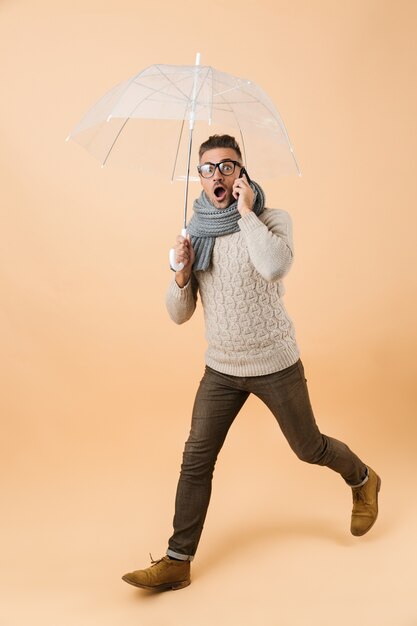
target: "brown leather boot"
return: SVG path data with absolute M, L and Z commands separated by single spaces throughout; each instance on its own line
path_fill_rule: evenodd
M 146 569 L 133 571 L 124 575 L 122 579 L 126 582 L 137 587 L 153 590 L 161 590 L 170 589 L 175 590 L 183 588 L 187 586 L 191 583 L 190 576 L 190 561 L 171 560 L 168 556 L 164 557 L 156 561 L 151 560 L 152 565 Z
M 381 478 L 368 466 L 368 480 L 360 487 L 352 487 L 353 505 L 351 523 L 351 533 L 356 536 L 362 536 L 371 529 L 377 518 L 378 514 L 378 494 L 381 484 Z

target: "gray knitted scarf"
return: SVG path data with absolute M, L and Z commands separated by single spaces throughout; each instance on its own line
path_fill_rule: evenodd
M 194 202 L 193 209 L 194 213 L 187 227 L 187 230 L 191 237 L 191 242 L 195 252 L 196 257 L 193 266 L 193 270 L 207 270 L 210 264 L 213 249 L 216 237 L 231 234 L 239 231 L 238 221 L 241 217 L 237 207 L 237 200 L 225 209 L 219 209 L 215 208 L 203 190 L 201 194 Z M 265 204 L 265 196 L 263 191 L 257 183 L 252 181 L 251 186 L 255 193 L 253 212 L 258 216 L 263 212 Z

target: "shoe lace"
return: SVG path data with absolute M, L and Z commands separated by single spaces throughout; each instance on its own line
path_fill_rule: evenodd
M 149 554 L 151 562 L 152 567 L 153 566 L 156 565 L 162 561 L 164 557 L 161 558 L 157 560 L 154 560 L 150 552 Z
M 357 502 L 362 501 L 362 502 L 366 502 L 365 495 L 361 489 L 360 488 L 358 489 L 353 489 L 353 500 Z

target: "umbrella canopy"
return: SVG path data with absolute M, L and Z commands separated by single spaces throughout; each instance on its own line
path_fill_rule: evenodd
M 146 173 L 156 173 L 170 179 L 188 179 L 189 128 L 194 134 L 191 162 L 198 164 L 197 147 L 212 134 L 232 134 L 240 142 L 247 170 L 255 177 L 272 177 L 294 172 L 300 174 L 292 145 L 281 117 L 272 102 L 262 89 L 254 83 L 197 63 L 196 65 L 153 65 L 107 92 L 81 120 L 68 137 L 83 146 L 105 165 L 113 164 L 137 168 Z M 189 178 L 199 180 L 194 170 Z

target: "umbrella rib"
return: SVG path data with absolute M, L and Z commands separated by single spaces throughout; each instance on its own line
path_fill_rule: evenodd
M 217 92 L 215 95 L 218 96 L 222 96 L 227 93 L 235 91 L 238 89 L 242 89 L 241 88 L 240 86 L 236 86 L 225 90 Z M 253 95 L 252 100 L 247 101 L 249 102 L 258 102 L 259 100 L 255 97 Z M 251 95 L 243 91 L 246 95 L 250 96 Z
M 257 104 L 261 102 L 258 100 L 224 100 L 224 103 L 231 104 Z M 221 94 L 215 94 L 215 97 L 219 96 Z
M 190 102 L 191 102 L 191 98 L 181 91 L 177 86 L 160 68 L 158 65 L 156 66 L 163 76 L 177 89 L 182 93 L 187 100 L 187 107 Z M 196 95 L 196 99 L 197 101 L 198 97 L 207 78 L 208 73 L 211 68 L 207 66 L 206 71 L 206 75 L 201 81 L 201 82 L 200 86 Z
M 224 94 L 233 90 L 233 88 L 215 94 L 220 97 L 226 107 L 224 110 L 228 110 L 233 113 L 243 141 L 243 136 L 236 113 L 231 105 L 234 104 L 252 104 L 250 103 L 260 104 L 273 118 L 280 128 L 286 141 L 291 154 L 299 176 L 301 174 L 291 141 L 284 123 L 278 111 L 274 110 L 258 99 L 251 101 L 232 102 L 225 100 L 223 96 Z M 249 94 L 243 90 L 243 93 Z
M 243 93 L 251 97 L 255 102 L 258 101 L 258 98 L 246 92 L 242 86 L 251 84 L 251 82 L 241 78 L 235 77 L 237 83 L 232 87 L 229 86 L 227 82 L 223 80 L 223 81 L 219 78 L 217 78 L 217 82 L 221 85 L 226 85 L 229 87 L 226 89 L 220 90 L 218 93 L 220 96 L 226 93 L 239 89 Z
M 180 93 L 182 97 L 189 101 L 190 97 L 178 86 L 177 82 L 187 79 L 189 75 L 185 75 L 184 78 L 178 78 L 176 82 L 171 79 L 167 73 L 162 70 L 160 65 L 153 66 L 158 70 L 158 73 L 162 75 L 168 82 L 171 85 Z M 166 85 L 162 85 L 161 89 L 154 89 L 155 93 L 163 91 L 166 87 Z M 152 89 L 152 88 L 142 84 L 134 81 L 139 85 Z M 156 74 L 152 74 L 149 76 L 156 76 Z M 142 75 L 138 74 L 137 79 Z
M 125 125 L 137 108 L 146 100 L 152 95 L 163 91 L 166 86 L 165 85 L 160 89 L 153 89 L 149 86 L 138 83 L 137 78 L 144 72 L 142 72 L 138 75 L 129 80 L 127 85 L 123 92 L 119 97 L 116 104 L 117 105 L 132 83 L 134 83 L 145 88 L 149 89 L 152 93 L 145 96 L 137 103 L 131 112 L 129 116 L 127 116 L 126 120 L 122 127 L 119 131 L 102 165 L 104 165 L 108 157 Z M 187 107 L 189 98 L 184 93 L 184 95 L 187 100 Z M 178 101 L 182 103 L 183 99 L 180 99 Z M 177 90 L 182 93 L 180 89 Z M 111 112 L 110 115 L 111 118 Z
M 149 89 L 152 92 L 145 96 L 139 101 L 131 112 L 130 115 L 131 117 L 138 107 L 145 101 L 149 99 L 151 101 L 152 96 L 159 94 L 169 95 L 172 100 L 177 100 L 178 103 L 186 102 L 186 110 L 191 100 L 190 96 L 186 93 L 164 72 L 161 70 L 160 66 L 156 66 L 158 71 L 168 82 L 171 85 L 179 92 L 180 96 L 177 96 L 164 93 L 165 88 L 166 89 L 167 85 L 163 85 L 160 89 L 155 89 L 150 87 L 142 82 L 138 82 L 137 78 L 133 82 L 139 86 Z M 197 95 L 198 96 L 207 77 L 208 70 L 212 68 L 207 68 L 206 75 L 203 79 Z M 184 79 L 180 78 L 179 81 Z
M 241 139 L 244 158 L 245 167 L 247 167 L 247 157 L 245 143 L 242 131 L 240 126 L 238 120 L 237 121 Z
M 166 85 L 162 86 L 159 90 L 142 83 L 137 80 L 142 73 L 143 76 L 143 72 L 142 72 L 130 80 L 124 92 L 124 94 L 130 85 L 130 84 L 134 83 L 139 86 L 144 87 L 152 92 L 142 98 L 135 106 L 128 117 L 128 119 L 132 116 L 136 109 L 145 101 L 155 94 L 162 93 L 165 88 L 166 90 Z M 163 75 L 168 81 L 171 85 L 175 87 L 182 97 L 178 97 L 178 103 L 183 102 L 185 97 L 188 106 L 190 100 L 189 96 L 185 93 L 171 80 L 168 77 L 160 68 L 159 66 L 156 66 L 159 73 Z M 116 141 L 118 137 L 120 133 L 117 134 Z M 175 98 L 175 96 L 170 96 L 171 98 Z
M 176 89 L 186 98 L 189 103 L 190 101 L 190 97 L 179 88 L 174 81 L 171 80 L 166 73 L 162 71 L 161 67 L 159 65 L 155 65 L 158 70 L 167 81 Z
M 247 164 L 247 157 L 245 143 L 241 127 L 239 123 L 239 120 L 233 108 L 229 104 L 229 110 L 233 115 L 236 121 L 239 131 L 241 139 L 242 146 L 245 164 L 246 166 Z M 230 103 L 225 102 L 226 105 Z
M 180 89 L 176 83 L 171 79 L 168 76 L 165 72 L 163 72 L 160 65 L 155 65 L 155 66 L 160 74 L 179 92 L 182 96 L 186 98 L 187 102 L 190 99 L 188 95 Z M 159 91 L 161 91 L 166 88 L 165 84 L 164 87 Z
M 211 79 L 211 93 L 210 104 L 209 121 L 209 125 L 211 125 L 212 120 L 213 102 L 213 68 L 210 67 Z
M 286 129 L 282 119 L 278 111 L 275 111 L 268 106 L 258 98 L 249 94 L 239 85 L 239 89 L 248 96 L 253 99 L 246 101 L 241 100 L 237 101 L 224 100 L 223 96 L 224 94 L 234 90 L 236 87 L 225 90 L 216 94 L 216 96 L 220 96 L 225 104 L 259 104 L 267 110 L 272 116 L 281 128 L 290 148 L 293 148 Z M 246 84 L 251 84 L 247 81 L 245 81 Z
M 233 108 L 229 104 L 229 110 L 233 115 L 236 121 L 236 123 L 238 127 L 241 139 L 243 151 L 244 155 L 245 165 L 247 165 L 247 157 L 246 152 L 244 139 L 241 127 L 239 123 L 239 120 Z M 230 103 L 225 102 L 226 105 Z
M 171 177 L 171 183 L 174 179 L 174 177 L 178 158 L 181 140 L 183 132 L 185 121 L 185 116 L 182 121 L 181 128 L 178 141 L 175 159 Z
M 179 152 L 180 144 L 183 132 L 183 129 L 185 121 L 185 114 L 190 101 L 189 96 L 185 93 L 161 70 L 160 66 L 156 65 L 158 72 L 180 93 L 182 97 L 177 97 L 178 103 L 183 102 L 185 97 L 185 109 L 182 122 L 176 153 L 173 170 L 172 172 L 171 181 L 173 180 L 174 175 Z M 162 93 L 167 86 L 165 84 L 162 88 L 157 90 L 153 89 L 151 94 L 149 94 L 142 99 L 135 107 L 132 112 L 133 113 L 137 108 L 143 102 L 152 96 L 158 93 Z M 118 141 L 117 140 L 125 125 L 124 124 L 114 141 Z M 151 90 L 151 88 L 136 82 L 140 86 L 144 86 Z M 175 98 L 175 95 L 170 97 Z
M 144 102 L 149 99 L 154 95 L 160 93 L 164 92 L 163 91 L 166 87 L 166 85 L 159 89 L 150 89 L 152 88 L 145 86 L 147 85 L 141 85 L 151 90 L 151 93 L 150 93 L 145 96 L 136 104 L 129 117 L 133 114 L 138 107 Z M 178 96 L 178 102 L 184 102 L 184 98 L 180 98 Z M 185 97 L 187 102 L 187 107 L 188 105 L 188 98 L 184 93 L 184 97 Z M 180 93 L 182 92 L 179 89 Z
M 166 89 L 167 85 L 163 85 L 161 88 L 157 89 L 153 88 L 142 82 L 138 82 L 137 80 L 133 81 L 139 86 L 148 89 L 154 94 L 163 93 L 163 90 Z M 178 101 L 184 101 L 184 97 L 188 102 L 189 98 L 186 93 L 183 92 L 173 81 L 169 81 L 171 85 L 172 85 L 178 90 L 181 95 L 181 97 L 173 95 L 169 96 L 174 99 L 178 97 Z M 148 98 L 151 94 L 148 94 L 144 99 Z
M 104 167 L 107 161 L 109 156 L 113 149 L 121 133 L 124 129 L 127 123 L 131 118 L 129 116 L 124 122 L 116 135 L 116 136 L 110 147 L 104 160 L 102 164 L 102 167 Z
M 141 102 L 155 95 L 162 94 L 166 96 L 169 94 L 164 94 L 163 90 L 167 87 L 165 85 L 159 89 L 155 89 L 147 86 L 146 84 L 140 83 L 139 83 L 135 81 L 135 82 L 139 87 L 143 87 L 149 90 L 151 93 L 146 95 L 141 101 Z M 170 98 L 179 102 L 183 102 L 185 97 L 187 99 L 185 95 L 182 97 L 171 94 Z
M 224 90 L 216 93 L 213 99 L 218 96 L 221 97 L 225 94 L 239 89 L 242 93 L 247 95 L 251 99 L 246 101 L 240 100 L 235 101 L 227 100 L 227 101 L 223 99 L 224 102 L 228 102 L 232 104 L 254 104 L 258 103 L 260 104 L 264 104 L 257 96 L 247 92 L 242 86 L 247 85 L 253 84 L 251 82 L 243 79 L 237 78 L 239 84 Z M 221 84 L 228 84 L 223 82 L 219 78 L 218 81 Z
M 233 108 L 231 107 L 231 103 L 225 100 L 223 100 L 223 103 L 225 108 L 223 109 L 220 107 L 221 108 L 216 110 L 225 110 L 233 113 L 234 114 L 235 114 Z M 222 94 L 216 94 L 216 96 L 219 95 L 222 99 Z
M 273 117 L 280 127 L 288 144 L 289 147 L 297 168 L 297 171 L 300 173 L 296 159 L 294 154 L 293 147 L 286 128 L 284 123 L 278 111 L 277 110 L 273 110 L 263 102 L 259 104 L 261 104 Z

